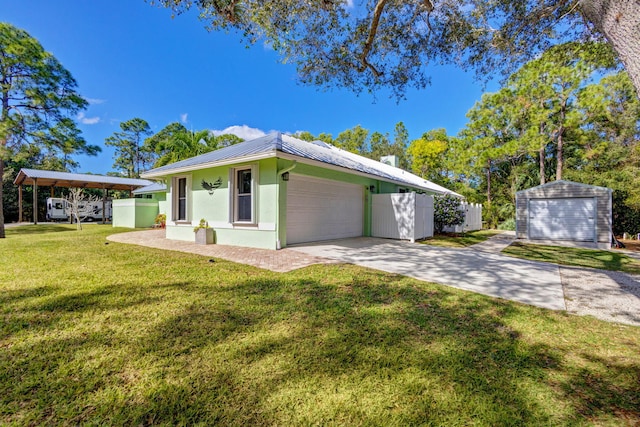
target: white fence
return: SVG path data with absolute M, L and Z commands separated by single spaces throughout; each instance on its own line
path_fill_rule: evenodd
M 372 196 L 372 237 L 390 238 L 413 241 L 433 236 L 433 197 L 428 195 L 412 193 L 396 193 L 392 194 L 376 194 Z
M 459 233 L 464 232 L 478 230 L 482 229 L 482 204 L 477 204 L 462 202 L 462 207 L 465 211 L 465 220 L 464 224 L 451 227 L 445 227 L 443 231 Z

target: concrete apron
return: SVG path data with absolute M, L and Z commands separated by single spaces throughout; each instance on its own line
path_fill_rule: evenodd
M 483 250 L 443 248 L 410 242 L 373 238 L 355 238 L 313 243 L 289 247 L 290 249 L 315 256 L 334 259 L 344 262 L 407 276 L 426 281 L 438 283 L 483 294 L 554 310 L 566 310 L 560 275 L 558 266 L 551 264 L 518 259 Z

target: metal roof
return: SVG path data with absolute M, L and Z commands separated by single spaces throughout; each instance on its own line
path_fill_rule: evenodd
M 37 184 L 43 186 L 71 187 L 86 188 L 100 188 L 116 190 L 131 190 L 153 184 L 153 182 L 145 179 L 138 179 L 98 175 L 82 174 L 54 171 L 40 170 L 23 168 L 19 172 L 14 181 L 15 185 L 32 185 Z
M 167 188 L 165 184 L 163 183 L 156 182 L 147 186 L 139 188 L 133 191 L 133 194 L 145 194 L 161 192 L 166 192 Z
M 587 188 L 594 190 L 598 190 L 610 192 L 614 191 L 611 188 L 592 185 L 565 180 L 556 180 L 540 185 L 526 189 L 520 190 L 515 193 L 518 194 L 523 194 L 530 191 L 535 191 L 544 188 L 548 188 L 565 185 L 570 186 L 576 187 Z
M 311 161 L 318 162 L 361 173 L 369 176 L 399 184 L 428 190 L 438 193 L 449 193 L 462 197 L 458 194 L 409 172 L 341 149 L 330 144 L 320 141 L 307 142 L 282 133 L 272 133 L 256 139 L 244 142 L 207 153 L 154 169 L 142 174 L 144 177 L 154 178 L 205 168 L 240 162 L 252 159 L 272 157 L 281 157 L 294 158 L 300 162 Z M 278 153 L 288 154 L 284 157 Z

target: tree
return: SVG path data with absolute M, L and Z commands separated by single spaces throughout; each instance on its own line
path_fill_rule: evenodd
M 144 150 L 148 152 L 153 152 L 157 157 L 152 167 L 158 167 L 203 154 L 221 148 L 238 143 L 243 141 L 243 139 L 231 134 L 227 134 L 216 136 L 209 130 L 194 131 L 188 130 L 180 123 L 176 122 L 168 125 L 157 133 L 145 139 L 144 146 Z
M 465 213 L 461 208 L 461 202 L 459 198 L 447 193 L 448 194 L 438 195 L 434 196 L 434 229 L 437 234 L 441 234 L 444 228 L 463 224 L 465 220 Z
M 393 154 L 392 151 L 392 146 L 389 140 L 389 135 L 380 133 L 376 131 L 371 134 L 369 141 L 369 151 L 366 156 L 374 160 L 380 161 L 382 157 Z
M 217 148 L 221 148 L 233 145 L 240 143 L 244 141 L 244 139 L 237 136 L 233 134 L 223 134 L 214 137 Z
M 53 55 L 45 51 L 39 42 L 26 32 L 6 23 L 0 23 L 0 94 L 1 100 L 0 123 L 0 177 L 4 177 L 4 167 L 9 158 L 26 146 L 35 146 L 40 153 L 45 152 L 50 156 L 62 153 L 66 159 L 60 167 L 66 168 L 74 165 L 68 156 L 77 153 L 93 155 L 100 151 L 99 147 L 86 144 L 72 118 L 80 111 L 86 108 L 88 104 L 76 91 L 77 83 L 69 71 L 65 69 Z M 0 184 L 0 238 L 5 238 L 4 217 L 4 187 Z
M 423 134 L 421 138 L 412 141 L 407 151 L 412 160 L 412 169 L 415 174 L 441 185 L 445 183 L 448 172 L 448 168 L 447 151 L 449 147 L 449 138 L 444 128 L 432 130 Z
M 529 141 L 529 147 L 539 151 L 541 185 L 545 183 L 545 160 L 548 149 L 554 151 L 556 166 L 555 179 L 561 181 L 564 168 L 565 140 L 568 132 L 579 127 L 580 115 L 575 105 L 578 95 L 594 72 L 613 67 L 614 61 L 608 46 L 598 43 L 568 43 L 551 48 L 538 58 L 527 63 L 510 78 L 508 87 L 515 93 L 516 98 L 515 102 L 521 111 L 527 114 L 524 138 Z
M 367 148 L 369 133 L 370 132 L 359 125 L 357 125 L 352 129 L 348 129 L 340 133 L 333 143 L 338 147 L 356 154 L 362 154 L 368 152 Z
M 130 120 L 120 123 L 121 132 L 116 132 L 111 136 L 105 139 L 105 145 L 115 147 L 115 161 L 113 165 L 114 169 L 122 171 L 128 178 L 138 178 L 142 170 L 152 163 L 153 153 L 148 146 L 143 146 L 144 138 L 152 133 L 148 124 L 145 120 L 139 118 L 135 118 Z
M 82 220 L 79 215 L 81 206 L 87 204 L 95 203 L 100 201 L 99 196 L 86 194 L 82 188 L 70 188 L 65 200 L 67 204 L 69 212 L 71 222 L 75 221 L 77 225 L 77 230 L 82 230 Z
M 493 75 L 496 69 L 508 74 L 552 45 L 561 42 L 597 37 L 606 40 L 613 48 L 629 73 L 636 89 L 640 94 L 640 3 L 634 0 L 501 0 L 490 1 L 470 0 L 372 0 L 358 4 L 347 0 L 325 1 L 281 0 L 221 0 L 207 1 L 185 0 L 147 0 L 172 9 L 173 13 L 181 13 L 192 7 L 197 7 L 209 30 L 236 30 L 252 43 L 263 39 L 282 56 L 283 62 L 294 63 L 302 82 L 326 87 L 335 85 L 349 88 L 357 92 L 387 87 L 400 99 L 408 86 L 423 88 L 430 82 L 426 67 L 431 64 L 454 64 L 464 69 L 474 68 L 480 76 Z
M 394 132 L 394 141 L 391 146 L 391 150 L 390 154 L 395 155 L 398 160 L 398 167 L 405 170 L 410 170 L 411 168 L 410 162 L 407 154 L 407 150 L 409 143 L 409 135 L 407 130 L 403 122 L 399 122 L 395 125 Z

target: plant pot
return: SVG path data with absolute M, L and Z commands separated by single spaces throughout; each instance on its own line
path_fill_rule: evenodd
M 203 228 L 196 231 L 195 232 L 195 243 L 198 244 L 213 244 L 214 242 L 214 230 L 211 228 Z

